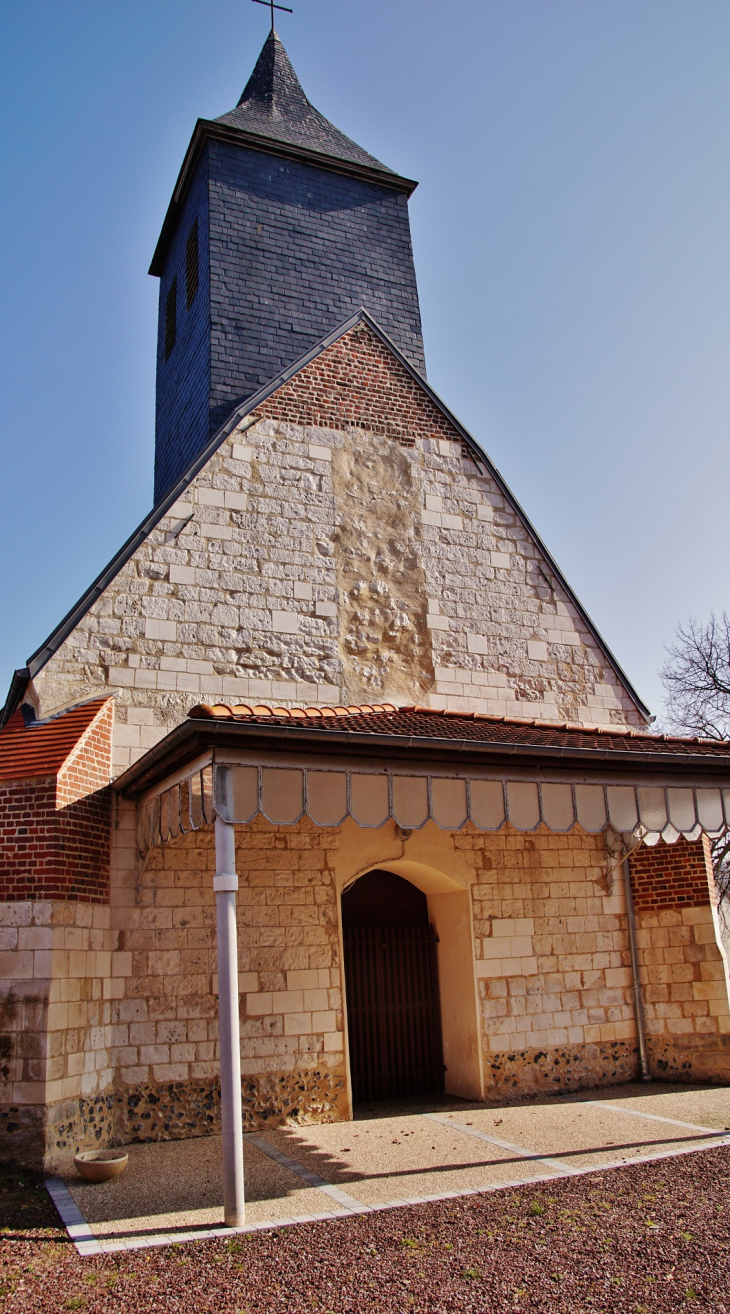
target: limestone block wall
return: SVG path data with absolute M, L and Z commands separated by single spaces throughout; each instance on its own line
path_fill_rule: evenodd
M 0 1156 L 39 1167 L 64 1161 L 80 1145 L 90 1146 L 111 1135 L 110 1002 L 114 992 L 114 973 L 119 970 L 119 956 L 113 953 L 109 906 L 78 902 L 31 900 L 0 903 Z
M 237 829 L 239 956 L 244 1116 L 248 1127 L 284 1119 L 329 1120 L 349 1117 L 339 901 L 343 887 L 369 869 L 385 866 L 424 889 L 439 934 L 447 1083 L 464 1093 L 488 1097 L 585 1088 L 633 1078 L 638 1070 L 623 886 L 613 878 L 601 835 L 478 831 L 470 822 L 461 832 L 441 831 L 433 822 L 405 837 L 390 823 L 378 830 L 362 830 L 351 820 L 336 828 L 317 828 L 308 818 L 291 827 L 277 827 L 261 818 Z M 0 1152 L 57 1167 L 82 1145 L 198 1135 L 219 1129 L 218 1039 L 212 827 L 179 838 L 139 859 L 135 807 L 121 802 L 113 830 L 111 901 L 106 905 L 41 900 L 0 904 Z M 640 966 L 653 1071 L 678 1079 L 728 1080 L 728 980 L 708 893 L 704 904 L 639 913 Z M 472 1017 L 477 1053 L 471 1053 Z
M 151 851 L 142 873 L 135 874 L 133 812 L 123 813 L 111 915 L 119 950 L 119 970 L 111 1009 L 110 1054 L 116 1093 L 117 1131 L 121 1138 L 192 1134 L 217 1128 L 219 1064 L 214 893 L 214 836 L 210 827 Z M 347 1113 L 337 913 L 330 855 L 337 836 L 306 822 L 286 832 L 261 821 L 237 831 L 239 962 L 241 1002 L 241 1046 L 245 1117 L 249 1126 L 272 1117 L 341 1117 Z
M 622 897 L 608 892 L 603 836 L 537 834 L 530 837 L 508 828 L 486 835 L 470 825 L 457 834 L 442 831 L 432 823 L 403 841 L 390 823 L 379 831 L 363 831 L 352 822 L 337 828 L 317 828 L 308 818 L 293 827 L 276 827 L 261 818 L 237 831 L 239 954 L 244 1111 L 248 1125 L 285 1116 L 326 1119 L 348 1116 L 339 907 L 339 892 L 361 870 L 385 864 L 434 894 L 437 871 L 471 894 L 475 959 L 470 988 L 479 996 L 484 1094 L 523 1092 L 537 1085 L 566 1088 L 624 1079 L 636 1071 L 634 1028 Z M 140 875 L 135 874 L 133 815 L 123 809 L 119 819 L 111 915 L 119 966 L 111 1006 L 110 1055 L 116 1099 L 117 1132 L 122 1136 L 182 1135 L 216 1126 L 218 1047 L 215 969 L 214 840 L 210 827 L 152 850 Z M 455 959 L 472 955 L 472 936 L 465 927 L 463 945 L 448 947 Z M 209 1101 L 208 1114 L 200 1115 L 204 1095 Z
M 624 887 L 618 871 L 609 876 L 603 837 L 584 834 L 578 828 L 566 837 L 539 830 L 529 837 L 507 829 L 497 836 L 456 836 L 457 847 L 473 847 L 476 881 L 472 887 L 477 963 L 484 1032 L 485 1083 L 502 1093 L 535 1087 L 564 1089 L 636 1077 L 638 1066 Z M 726 1080 L 730 1074 L 728 975 L 710 894 L 707 841 L 642 848 L 632 863 L 632 879 L 636 882 L 640 974 L 651 1068 L 655 1075 L 683 1079 Z M 642 900 L 654 901 L 658 872 L 673 871 L 677 897 L 665 884 L 662 910 L 642 911 Z M 689 891 L 694 891 L 690 906 L 683 906 Z
M 727 959 L 718 939 L 716 922 L 709 902 L 703 907 L 684 908 L 639 916 L 637 930 L 647 1032 L 653 1072 L 658 1076 L 690 1076 L 695 1079 L 730 1080 L 730 1016 Z
M 479 987 L 483 1025 L 485 1085 L 501 1094 L 532 1089 L 571 1089 L 634 1078 L 637 1068 L 630 967 L 623 895 L 617 886 L 609 887 L 603 835 L 587 835 L 578 828 L 569 835 L 554 835 L 543 828 L 528 836 L 507 828 L 496 836 L 458 835 L 455 844 L 472 850 L 476 878 L 472 888 Z
M 358 872 L 384 864 L 433 894 L 433 874 L 440 871 L 470 894 L 473 926 L 459 953 L 474 956 L 474 981 L 481 1021 L 484 1094 L 598 1085 L 635 1076 L 638 1063 L 623 885 L 610 868 L 602 835 L 556 835 L 542 828 L 529 836 L 509 828 L 484 834 L 470 824 L 459 833 L 442 832 L 432 823 L 402 841 L 391 826 L 364 832 L 352 822 L 338 828 L 317 828 L 307 819 L 292 827 L 274 827 L 260 817 L 252 826 L 237 828 L 239 940 L 243 1074 L 249 1118 L 278 1117 L 283 1111 L 305 1117 L 346 1117 L 345 1024 L 339 934 L 339 893 Z M 215 1082 L 217 1067 L 217 1013 L 214 994 L 215 960 L 212 832 L 204 830 L 154 850 L 136 887 L 118 885 L 112 916 L 131 973 L 116 985 L 123 993 L 115 1002 L 112 1059 L 117 1087 L 134 1095 L 171 1083 Z M 669 915 L 694 921 L 685 950 L 672 949 L 663 963 L 665 933 L 647 929 L 641 969 L 655 1054 L 673 1073 L 717 1078 L 722 1069 L 727 988 L 717 973 L 720 960 L 708 907 Z M 689 1034 L 703 1034 L 707 1057 L 701 1070 Z M 672 1010 L 665 1012 L 651 992 L 656 984 L 672 995 Z M 655 981 L 649 968 L 652 953 L 662 959 L 663 981 Z M 690 959 L 697 981 L 688 994 L 685 983 Z M 689 867 L 696 865 L 695 846 L 687 846 Z
M 163 517 L 35 679 L 36 693 L 44 712 L 82 695 L 118 687 L 113 766 L 120 771 L 155 743 L 200 699 L 284 703 L 395 701 L 594 724 L 645 722 L 521 521 L 485 468 L 477 466 L 443 416 L 377 338 L 361 326 L 333 345 L 277 392 L 220 447 L 167 516 Z

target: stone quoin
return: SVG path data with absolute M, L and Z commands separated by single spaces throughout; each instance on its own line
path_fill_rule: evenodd
M 226 1221 L 242 1220 L 241 1130 L 292 1121 L 348 1119 L 358 1099 L 445 1092 L 476 1099 L 607 1085 L 644 1075 L 719 1082 L 730 1079 L 730 1001 L 707 842 L 730 825 L 730 746 L 650 734 L 649 713 L 492 462 L 427 383 L 408 215 L 414 182 L 388 169 L 328 122 L 308 101 L 273 30 L 236 109 L 196 125 L 151 264 L 160 285 L 154 509 L 45 642 L 12 677 L 0 732 L 0 1151 L 7 1160 L 62 1169 L 80 1148 L 224 1132 Z

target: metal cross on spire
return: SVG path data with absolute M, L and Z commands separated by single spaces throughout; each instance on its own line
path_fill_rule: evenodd
M 276 9 L 291 13 L 294 13 L 291 8 L 274 3 L 274 0 L 253 0 L 253 2 L 265 5 L 271 9 L 271 30 L 274 31 L 275 29 L 274 12 Z

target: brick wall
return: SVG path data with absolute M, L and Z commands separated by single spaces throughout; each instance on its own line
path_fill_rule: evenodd
M 4 782 L 0 784 L 0 899 L 6 901 L 42 897 L 41 891 L 59 886 L 56 845 L 57 824 L 56 819 L 56 784 L 55 777 L 23 782 Z
M 111 698 L 101 709 L 67 758 L 58 774 L 57 787 L 57 808 L 64 808 L 105 788 L 110 782 L 112 771 L 112 743 L 114 719 L 114 703 Z
M 0 900 L 68 900 L 98 903 L 108 901 L 111 803 L 110 790 L 113 713 L 113 700 L 108 700 L 67 759 L 57 776 L 0 783 Z
M 296 425 L 309 425 L 339 431 L 351 428 L 395 438 L 411 448 L 417 439 L 445 439 L 453 442 L 457 436 L 452 426 L 405 369 L 401 367 L 365 325 L 343 337 L 268 399 L 257 413 L 266 418 L 280 420 Z
M 708 905 L 711 895 L 714 891 L 708 841 L 703 836 L 692 843 L 681 837 L 672 846 L 661 842 L 653 847 L 642 845 L 629 859 L 634 906 L 637 913 Z

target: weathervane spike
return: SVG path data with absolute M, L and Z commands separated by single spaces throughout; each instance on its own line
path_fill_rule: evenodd
M 276 9 L 291 13 L 294 11 L 290 8 L 279 4 L 274 3 L 274 0 L 253 0 L 253 2 L 265 5 L 271 9 L 271 32 L 275 31 L 274 10 Z

